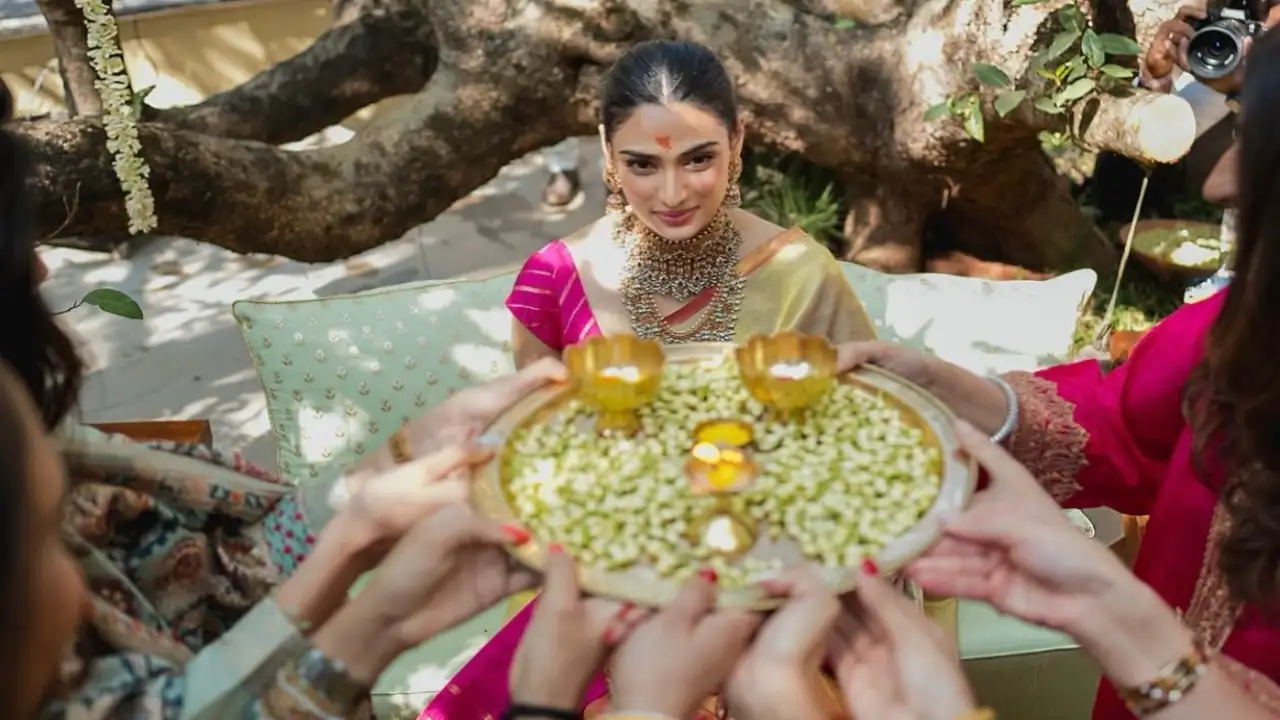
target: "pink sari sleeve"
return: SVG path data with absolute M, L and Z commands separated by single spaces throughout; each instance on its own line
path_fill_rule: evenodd
M 1127 362 L 1108 374 L 1096 361 L 1085 361 L 1047 368 L 1036 373 L 1011 373 L 1005 376 L 1020 397 L 1020 422 L 1009 442 L 1010 451 L 1032 471 L 1056 500 L 1068 508 L 1105 506 L 1132 515 L 1149 514 L 1168 462 L 1186 427 L 1181 408 L 1185 384 L 1201 358 L 1204 340 L 1223 302 L 1221 293 L 1211 299 L 1181 308 L 1150 331 L 1133 350 Z
M 561 255 L 555 246 L 562 244 L 557 241 L 546 246 L 530 256 L 517 276 L 513 287 L 506 300 L 506 305 L 514 317 L 519 322 L 544 344 L 555 350 L 561 350 L 564 346 L 559 298 L 565 283 L 566 268 L 562 266 Z
M 588 301 L 584 287 L 569 249 L 562 241 L 557 240 L 549 244 L 530 257 L 523 267 L 506 302 L 508 308 L 516 319 L 546 346 L 558 352 L 600 332 Z

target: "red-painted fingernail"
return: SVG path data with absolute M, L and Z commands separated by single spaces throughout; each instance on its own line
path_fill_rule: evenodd
M 564 549 L 563 545 L 559 543 L 553 543 L 548 546 L 548 553 L 563 553 Z
M 718 575 L 715 570 L 708 568 L 702 568 L 697 573 L 701 578 L 712 584 L 716 583 L 718 579 Z
M 875 576 L 879 574 L 879 569 L 877 564 L 873 558 L 867 558 L 862 561 L 861 568 L 864 573 L 871 576 Z
M 502 527 L 511 544 L 519 546 L 528 542 L 532 537 L 529 531 L 519 526 L 507 524 Z

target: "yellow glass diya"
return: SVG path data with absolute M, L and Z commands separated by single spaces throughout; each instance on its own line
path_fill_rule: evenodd
M 694 430 L 694 442 L 717 444 L 730 447 L 741 448 L 751 444 L 754 440 L 754 429 L 750 424 L 736 420 L 726 419 L 715 419 L 700 423 Z
M 597 410 L 596 431 L 601 434 L 634 435 L 640 428 L 637 410 L 653 401 L 659 391 L 665 359 L 661 345 L 655 341 L 641 339 L 633 335 L 598 336 L 566 349 L 564 356 L 570 386 L 579 398 Z
M 691 530 L 694 541 L 718 553 L 732 556 L 744 553 L 755 543 L 755 529 L 737 494 L 746 489 L 759 474 L 759 467 L 750 456 L 747 447 L 753 440 L 754 433 L 750 425 L 737 420 L 708 420 L 694 429 L 694 441 L 684 470 L 695 495 L 712 495 L 716 501 L 706 514 Z
M 754 397 L 768 408 L 779 420 L 792 421 L 802 418 L 804 411 L 828 392 L 835 382 L 837 362 L 837 350 L 824 338 L 792 331 L 788 331 L 769 336 L 755 335 L 735 351 L 743 384 Z

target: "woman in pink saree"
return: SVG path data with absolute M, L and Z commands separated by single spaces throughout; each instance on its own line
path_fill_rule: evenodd
M 874 339 L 873 326 L 830 252 L 798 228 L 786 230 L 738 208 L 743 126 L 737 114 L 732 81 L 712 52 L 694 43 L 656 42 L 637 45 L 615 65 L 604 81 L 601 124 L 610 210 L 603 218 L 565 239 L 552 242 L 527 260 L 506 303 L 513 314 L 516 363 L 521 367 L 595 335 L 632 333 L 671 344 L 695 341 L 739 342 L 753 334 L 793 330 L 824 336 L 835 343 Z M 500 717 L 509 704 L 508 679 L 510 665 L 533 610 L 526 596 L 511 601 L 517 613 L 451 681 L 422 714 L 421 720 L 480 720 Z M 607 709 L 607 685 L 603 675 L 595 680 L 583 701 L 588 718 Z M 715 717 L 719 700 L 709 699 L 703 717 Z

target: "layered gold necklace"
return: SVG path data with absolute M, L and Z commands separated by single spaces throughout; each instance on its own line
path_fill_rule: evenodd
M 687 241 L 674 242 L 662 237 L 631 216 L 619 219 L 614 230 L 614 239 L 626 249 L 626 258 L 621 288 L 623 302 L 637 336 L 670 344 L 693 342 L 732 342 L 734 338 L 746 279 L 737 272 L 738 257 L 743 240 L 741 233 L 735 226 L 723 207 L 703 230 Z M 677 330 L 666 322 L 656 302 L 657 296 L 668 296 L 682 303 L 713 287 L 716 294 L 695 325 L 687 330 Z

